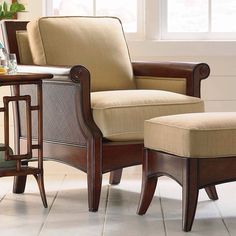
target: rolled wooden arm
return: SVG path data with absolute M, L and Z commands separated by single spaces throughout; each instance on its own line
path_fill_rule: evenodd
M 70 73 L 70 79 L 78 86 L 77 95 L 78 99 L 76 100 L 78 101 L 77 106 L 77 113 L 80 126 L 84 133 L 86 137 L 86 138 L 99 139 L 102 141 L 102 134 L 100 130 L 95 123 L 93 118 L 91 106 L 90 89 L 90 73 L 85 67 L 80 65 L 76 65 L 71 68 Z
M 134 75 L 137 76 L 150 76 L 157 77 L 180 78 L 186 78 L 187 82 L 186 90 L 186 94 L 191 96 L 200 97 L 200 88 L 201 81 L 202 79 L 206 79 L 209 75 L 210 74 L 210 70 L 209 66 L 205 63 L 196 63 L 174 62 L 157 62 L 153 63 L 141 62 L 134 62 L 132 63 Z

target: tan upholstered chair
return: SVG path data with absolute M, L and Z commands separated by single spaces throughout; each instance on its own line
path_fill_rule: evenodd
M 143 148 L 143 130 L 144 120 L 163 115 L 204 111 L 203 101 L 199 99 L 200 95 L 200 80 L 207 78 L 210 71 L 208 65 L 203 63 L 153 63 L 131 62 L 121 23 L 117 18 L 107 17 L 45 17 L 29 23 L 25 32 L 27 22 L 4 22 L 5 37 L 10 51 L 17 53 L 20 64 L 33 64 L 39 66 L 25 67 L 24 70 L 35 71 L 45 71 L 54 73 L 54 79 L 44 82 L 44 152 L 45 158 L 53 159 L 75 167 L 87 173 L 88 185 L 88 199 L 90 211 L 97 211 L 99 202 L 103 174 L 111 171 L 110 184 L 119 184 L 123 167 L 141 164 Z M 18 130 L 18 144 L 23 150 L 25 142 L 24 114 L 19 107 L 19 114 L 17 108 L 15 119 Z M 15 179 L 14 192 L 24 192 L 24 177 Z M 26 87 L 27 92 L 34 92 L 32 88 Z

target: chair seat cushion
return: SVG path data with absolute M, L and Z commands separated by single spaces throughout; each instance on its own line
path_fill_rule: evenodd
M 94 120 L 102 132 L 104 137 L 112 141 L 128 141 L 143 140 L 144 121 L 148 119 L 160 116 L 170 115 L 183 113 L 200 112 L 204 112 L 204 104 L 201 99 L 171 92 L 159 90 L 116 90 L 114 91 L 95 92 L 91 93 L 91 100 Z
M 217 113 L 197 113 L 168 116 L 155 118 L 145 121 L 144 142 L 145 147 L 155 150 L 161 151 L 184 157 L 198 157 L 203 158 L 236 156 L 236 112 L 222 112 Z
M 16 161 L 6 161 L 5 158 L 5 151 L 0 151 L 0 169 L 3 168 L 9 168 L 16 167 Z M 13 154 L 13 152 L 11 148 L 10 150 L 10 154 Z M 5 145 L 1 144 L 0 143 L 0 147 L 2 147 Z

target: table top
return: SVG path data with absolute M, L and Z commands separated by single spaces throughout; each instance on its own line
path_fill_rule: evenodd
M 6 85 L 14 83 L 26 83 L 35 81 L 39 81 L 45 79 L 49 79 L 53 77 L 53 75 L 52 74 L 44 73 L 24 73 L 20 72 L 22 73 L 10 74 L 0 74 L 0 85 Z

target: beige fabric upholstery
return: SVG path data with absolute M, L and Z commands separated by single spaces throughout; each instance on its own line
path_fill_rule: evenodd
M 31 51 L 29 45 L 29 43 L 27 31 L 17 31 L 16 34 L 17 43 L 18 47 L 20 60 L 20 64 L 28 65 L 32 65 L 33 63 L 33 61 Z
M 144 141 L 145 147 L 156 150 L 162 151 L 184 157 L 219 157 L 236 156 L 236 112 L 220 113 L 204 113 L 186 114 L 170 116 L 160 117 L 145 121 Z
M 186 94 L 186 79 L 184 78 L 166 78 L 158 77 L 140 76 L 135 76 L 136 84 L 137 88 L 140 89 L 155 89 L 169 91 L 178 93 L 182 94 Z
M 37 20 L 32 21 L 28 24 L 27 29 L 29 36 L 30 47 L 32 52 L 34 64 L 41 65 L 73 65 L 80 64 L 85 66 L 91 73 L 91 83 L 92 91 L 127 89 L 135 89 L 136 87 L 133 75 L 132 67 L 129 54 L 121 24 L 121 23 L 117 18 L 109 17 L 44 17 Z
M 122 91 L 117 91 L 95 92 L 91 93 L 91 100 L 93 112 L 93 116 L 96 123 L 101 130 L 105 138 L 115 141 L 143 140 L 143 131 L 144 121 L 151 118 L 166 115 L 195 112 L 200 112 L 204 111 L 204 102 L 198 98 L 188 96 L 170 92 L 158 90 L 124 90 Z

